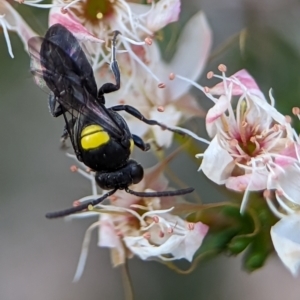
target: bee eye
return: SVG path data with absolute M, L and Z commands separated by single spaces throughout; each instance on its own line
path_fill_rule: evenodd
M 139 183 L 143 178 L 144 172 L 144 171 L 141 165 L 136 163 L 135 164 L 131 164 L 130 173 L 132 179 L 132 183 L 135 184 Z

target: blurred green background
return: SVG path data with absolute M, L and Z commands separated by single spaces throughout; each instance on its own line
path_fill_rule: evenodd
M 59 148 L 59 138 L 62 132 L 63 120 L 50 118 L 46 101 L 47 95 L 34 85 L 29 70 L 29 60 L 17 35 L 10 34 L 15 56 L 12 60 L 8 54 L 2 33 L 0 33 L 0 131 L 1 145 L 0 168 L 0 300 L 66 300 L 123 299 L 123 290 L 120 270 L 111 268 L 109 250 L 96 247 L 96 233 L 92 240 L 86 267 L 81 280 L 77 283 L 72 283 L 84 234 L 91 221 L 81 220 L 69 222 L 45 219 L 44 214 L 57 208 L 69 207 L 72 201 L 90 193 L 89 184 L 78 175 L 70 172 L 69 168 L 72 163 Z M 300 95 L 299 75 L 300 71 L 300 2 L 289 0 L 264 0 L 256 1 L 222 0 L 182 1 L 182 23 L 198 9 L 203 9 L 212 28 L 214 36 L 213 55 L 206 70 L 215 70 L 219 62 L 228 65 L 228 75 L 245 66 L 257 80 L 263 91 L 267 92 L 272 86 L 278 109 L 285 114 L 291 114 L 291 108 L 299 103 Z M 187 276 L 177 275 L 161 264 L 133 259 L 128 262 L 137 299 L 202 299 L 207 300 L 244 299 L 299 300 L 300 290 L 299 279 L 293 279 L 274 254 L 262 269 L 251 274 L 242 271 L 240 258 L 219 257 L 199 265 L 196 271 Z M 172 164 L 173 170 L 182 173 L 188 185 L 195 186 L 202 199 L 210 200 L 214 186 L 207 181 L 202 174 L 197 174 L 198 162 L 184 156 L 186 169 L 182 170 L 182 163 L 177 161 Z M 39 34 L 44 34 L 47 11 L 20 8 L 25 19 L 29 20 Z M 242 55 L 239 46 L 238 33 L 246 27 L 248 28 Z M 141 155 L 144 166 L 150 166 L 154 160 L 150 155 Z M 199 100 L 205 108 L 209 103 L 199 94 Z M 222 200 L 222 195 L 217 193 L 213 198 Z M 199 82 L 206 84 L 204 76 Z

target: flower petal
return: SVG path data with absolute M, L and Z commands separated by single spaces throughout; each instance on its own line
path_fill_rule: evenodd
M 263 99 L 265 99 L 264 95 L 263 95 L 253 77 L 249 74 L 247 70 L 243 69 L 234 74 L 228 79 L 232 80 L 236 80 L 241 84 L 235 83 L 233 83 L 232 90 L 232 95 L 241 95 L 245 92 L 245 88 L 251 93 Z M 224 82 L 221 82 L 214 86 L 214 87 L 210 88 L 210 93 L 214 95 L 221 95 L 226 93 L 224 85 Z
M 300 198 L 299 200 L 300 190 L 300 184 L 299 186 L 300 178 L 300 172 L 299 167 L 298 167 L 294 165 L 290 165 L 284 168 L 284 172 L 279 172 L 277 179 L 277 185 L 278 189 L 280 189 L 284 191 L 285 195 L 288 199 L 289 200 L 297 204 L 300 204 Z
M 258 191 L 263 190 L 267 188 L 267 178 L 268 174 L 266 170 L 265 172 L 262 171 L 257 172 L 249 174 L 241 175 L 242 176 L 229 177 L 227 181 L 226 182 L 226 187 L 233 190 L 238 191 L 244 192 L 246 188 L 250 183 L 249 190 L 252 191 Z
M 201 11 L 195 14 L 188 22 L 183 29 L 179 38 L 177 45 L 177 50 L 169 65 L 166 66 L 165 71 L 165 78 L 168 78 L 170 71 L 181 75 L 195 81 L 202 73 L 211 49 L 212 39 L 212 34 L 204 13 Z M 168 87 L 170 90 L 170 98 L 175 100 L 179 98 L 189 90 L 190 86 L 188 82 L 181 80 L 168 82 Z
M 224 184 L 230 176 L 235 165 L 234 161 L 230 154 L 220 146 L 216 136 L 210 144 L 204 153 L 203 160 L 201 165 L 201 169 L 203 172 L 209 179 L 218 184 Z
M 148 15 L 147 18 L 147 27 L 153 32 L 155 32 L 161 29 L 170 23 L 177 21 L 179 17 L 181 3 L 180 0 L 160 0 L 160 1 L 156 3 L 154 7 Z
M 5 20 L 9 27 L 8 29 L 17 32 L 23 43 L 26 51 L 27 51 L 27 43 L 30 38 L 37 35 L 27 24 L 24 20 L 14 8 L 6 1 L 0 1 L 0 15 L 5 15 Z
M 169 126 L 173 126 L 177 125 L 182 115 L 180 111 L 176 109 L 174 105 L 169 105 L 165 107 L 164 108 L 164 112 L 158 112 L 157 109 L 153 109 L 150 113 L 150 118 Z M 170 146 L 172 142 L 173 132 L 165 130 L 164 131 L 158 126 L 153 126 L 151 128 L 154 134 L 156 143 L 161 147 L 168 147 Z
M 206 117 L 206 128 L 208 133 L 210 137 L 214 137 L 216 135 L 217 131 L 216 125 L 215 123 L 226 111 L 230 105 L 231 103 L 229 98 L 224 95 L 222 95 L 213 107 L 208 110 Z
M 274 225 L 271 229 L 271 236 L 273 243 L 275 249 L 279 257 L 285 266 L 289 269 L 291 273 L 295 276 L 299 273 L 300 263 L 300 215 L 292 215 L 282 219 Z
M 49 17 L 49 26 L 51 26 L 54 24 L 58 23 L 62 25 L 72 32 L 75 37 L 80 41 L 88 41 L 100 43 L 98 42 L 105 42 L 88 32 L 84 26 L 76 20 L 75 19 L 69 12 L 63 14 L 60 7 L 55 7 L 50 10 Z

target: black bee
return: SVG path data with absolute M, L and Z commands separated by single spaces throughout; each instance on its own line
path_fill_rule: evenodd
M 49 106 L 51 114 L 56 117 L 61 115 L 65 118 L 64 138 L 69 137 L 78 160 L 95 171 L 95 178 L 97 183 L 102 189 L 111 190 L 99 198 L 65 210 L 46 214 L 46 218 L 55 218 L 64 216 L 87 209 L 89 205 L 95 206 L 118 190 L 123 189 L 127 192 L 140 197 L 161 197 L 187 194 L 192 192 L 194 188 L 189 188 L 173 191 L 154 192 L 150 193 L 133 191 L 129 189 L 130 185 L 139 183 L 143 178 L 144 170 L 140 164 L 129 158 L 134 144 L 145 152 L 151 147 L 139 137 L 131 133 L 125 120 L 119 115 L 117 111 L 124 111 L 150 125 L 157 125 L 165 129 L 175 131 L 154 120 L 147 119 L 134 107 L 127 105 L 118 105 L 106 109 L 104 95 L 116 91 L 120 88 L 120 73 L 116 57 L 115 43 L 119 32 L 115 32 L 112 42 L 112 60 L 110 66 L 115 78 L 116 83 L 105 83 L 98 90 L 91 66 L 78 41 L 70 31 L 60 24 L 55 24 L 49 28 L 44 38 L 40 37 L 33 37 L 27 42 L 31 58 L 31 70 L 38 85 L 50 89 Z

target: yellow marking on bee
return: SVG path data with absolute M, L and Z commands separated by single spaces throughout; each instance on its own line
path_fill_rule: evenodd
M 81 145 L 84 150 L 88 150 L 97 148 L 109 142 L 110 138 L 109 134 L 100 126 L 98 125 L 89 125 L 82 130 L 81 135 Z
M 130 152 L 131 154 L 134 148 L 134 143 L 133 139 L 130 139 Z

